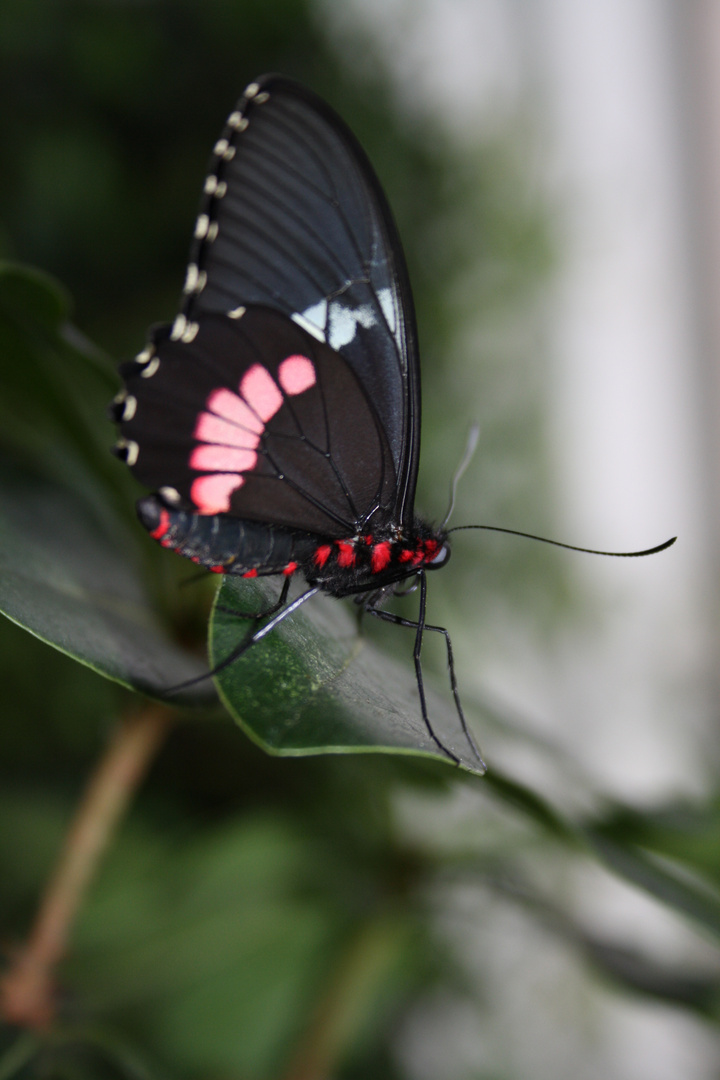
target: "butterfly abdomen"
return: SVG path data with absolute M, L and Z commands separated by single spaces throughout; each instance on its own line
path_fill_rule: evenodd
M 238 519 L 223 515 L 202 516 L 187 511 L 170 509 L 156 496 L 149 496 L 138 500 L 137 511 L 141 522 L 161 545 L 214 572 L 250 576 L 292 573 L 300 563 L 306 561 L 316 546 L 315 537 L 274 526 Z

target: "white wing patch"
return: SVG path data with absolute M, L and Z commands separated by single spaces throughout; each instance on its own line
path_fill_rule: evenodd
M 360 325 L 367 329 L 376 324 L 376 316 L 370 307 L 365 305 L 355 308 L 349 308 L 338 302 L 334 302 L 330 304 L 329 315 L 329 327 L 328 342 L 333 349 L 338 350 L 352 341 L 356 333 L 357 326 Z
M 327 300 L 324 298 L 317 303 L 311 306 L 301 313 L 295 313 L 290 318 L 319 341 L 326 342 L 325 328 L 327 324 Z
M 358 325 L 368 329 L 378 323 L 377 314 L 370 305 L 361 305 L 354 308 L 350 307 L 340 299 L 329 302 L 324 298 L 301 313 L 296 313 L 291 316 L 292 320 L 317 339 L 328 343 L 333 349 L 338 350 L 352 341 L 356 334 Z M 393 336 L 397 331 L 397 311 L 392 290 L 384 289 L 379 291 L 378 298 L 383 314 Z
M 395 336 L 397 329 L 397 314 L 393 291 L 388 288 L 379 290 L 378 295 L 379 303 L 384 315 L 391 333 Z

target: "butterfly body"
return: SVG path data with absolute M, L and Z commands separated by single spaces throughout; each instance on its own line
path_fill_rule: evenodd
M 213 572 L 247 577 L 302 574 L 307 582 L 336 598 L 381 589 L 407 578 L 421 569 L 435 569 L 445 564 L 450 553 L 444 534 L 419 521 L 407 534 L 390 529 L 355 534 L 344 538 L 324 537 L 222 515 L 204 516 L 191 512 L 169 508 L 156 496 L 148 496 L 138 501 L 139 518 L 158 543 Z

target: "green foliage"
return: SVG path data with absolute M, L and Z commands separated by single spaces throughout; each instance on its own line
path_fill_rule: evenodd
M 453 882 L 491 896 L 550 932 L 611 986 L 718 1022 L 718 979 L 713 971 L 690 970 L 580 924 L 553 885 L 578 865 L 602 866 L 714 943 L 720 930 L 718 802 L 639 808 L 588 800 L 594 811 L 576 811 L 561 784 L 549 792 L 493 765 L 484 780 L 437 761 L 418 722 L 409 635 L 372 626 L 361 639 L 342 604 L 315 604 L 219 677 L 220 697 L 254 740 L 237 731 L 207 685 L 201 683 L 111 849 L 82 912 L 60 976 L 60 1022 L 43 1037 L 0 1028 L 0 1078 L 270 1080 L 291 1075 L 316 1054 L 338 1080 L 398 1080 L 406 1074 L 394 1048 L 405 1021 L 435 993 L 483 1008 L 438 923 Z M 15 0 L 0 6 L 0 92 L 12 106 L 0 111 L 0 195 L 5 210 L 0 243 L 6 255 L 44 266 L 67 282 L 80 305 L 79 322 L 118 356 L 141 343 L 147 322 L 173 314 L 203 164 L 219 123 L 247 79 L 272 68 L 303 78 L 334 101 L 364 141 L 398 211 L 420 311 L 426 397 L 423 501 L 441 515 L 446 481 L 462 446 L 448 440 L 447 416 L 472 416 L 455 358 L 485 367 L 484 452 L 478 475 L 490 508 L 539 507 L 544 501 L 541 410 L 535 395 L 541 367 L 523 373 L 533 347 L 531 322 L 508 341 L 498 328 L 510 311 L 527 310 L 552 258 L 546 218 L 523 190 L 517 151 L 508 137 L 463 163 L 437 134 L 424 145 L 392 117 L 386 88 L 355 86 L 299 0 L 270 6 L 227 2 L 80 3 Z M 222 659 L 238 641 L 244 624 L 224 611 L 268 602 L 257 585 L 225 582 L 214 610 L 208 582 L 180 587 L 188 568 L 147 539 L 131 512 L 136 486 L 107 451 L 113 436 L 103 413 L 117 386 L 112 363 L 72 325 L 68 295 L 43 273 L 5 263 L 0 276 L 0 605 L 8 618 L 0 626 L 0 821 L 0 937 L 6 950 L 25 935 L 86 777 L 116 719 L 136 701 L 204 670 L 204 638 L 211 619 L 211 661 Z M 487 575 L 456 551 L 444 587 L 457 607 L 522 596 L 525 609 L 558 604 L 566 587 L 551 554 L 541 568 L 510 548 Z M 471 808 L 451 834 L 434 842 L 429 830 L 402 820 L 403 799 L 442 819 L 455 798 Z M 469 711 L 477 730 L 510 732 L 522 752 L 530 737 L 482 705 Z M 439 732 L 452 743 L 452 707 L 445 678 L 430 697 Z M 462 340 L 469 310 L 482 315 L 483 336 Z M 562 779 L 566 765 L 551 745 L 539 752 Z M 468 251 L 467 220 L 481 230 L 483 252 Z M 323 748 L 343 753 L 287 760 Z

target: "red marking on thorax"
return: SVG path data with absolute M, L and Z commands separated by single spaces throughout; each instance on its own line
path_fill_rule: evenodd
M 354 566 L 356 561 L 356 555 L 353 544 L 348 542 L 336 541 L 338 548 L 338 566 L 342 568 L 349 568 Z
M 404 549 L 400 551 L 398 557 L 398 561 L 402 563 L 408 562 L 413 559 L 413 554 L 412 550 L 408 549 Z
M 372 548 L 371 555 L 371 569 L 372 573 L 379 573 L 387 566 L 391 559 L 391 546 L 388 541 L 376 543 Z
M 313 560 L 318 567 L 322 568 L 326 563 L 332 551 L 331 545 L 327 544 L 318 546 L 314 554 Z
M 150 532 L 151 537 L 158 540 L 167 532 L 170 525 L 170 517 L 169 513 L 166 509 L 162 509 L 160 515 L 160 520 L 155 529 Z

